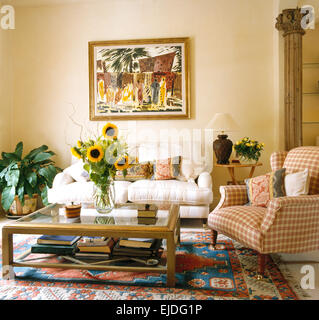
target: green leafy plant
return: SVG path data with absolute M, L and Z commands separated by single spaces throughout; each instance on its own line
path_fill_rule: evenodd
M 258 161 L 261 155 L 261 151 L 262 151 L 264 147 L 264 143 L 260 143 L 247 137 L 245 137 L 241 140 L 237 141 L 233 147 L 236 152 L 237 156 L 243 159 L 252 160 Z
M 19 141 L 13 153 L 2 152 L 2 158 L 0 161 L 0 181 L 1 203 L 4 210 L 8 211 L 17 195 L 22 205 L 24 205 L 24 195 L 28 195 L 31 199 L 34 193 L 41 196 L 43 204 L 48 205 L 47 192 L 48 188 L 52 187 L 53 180 L 57 173 L 63 170 L 54 165 L 54 161 L 50 159 L 55 153 L 51 151 L 48 151 L 48 146 L 43 145 L 30 151 L 24 158 L 22 157 L 23 149 L 23 143 Z

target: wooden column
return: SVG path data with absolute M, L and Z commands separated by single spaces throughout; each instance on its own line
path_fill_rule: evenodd
M 295 9 L 285 9 L 277 18 L 276 28 L 280 31 L 283 31 L 283 35 L 285 43 L 284 56 L 285 63 L 284 68 L 285 77 L 284 78 L 285 84 L 284 88 L 285 92 L 285 147 L 287 151 L 302 144 L 302 65 L 302 37 L 305 33 L 305 31 L 301 25 L 301 21 L 304 15 L 301 12 L 299 8 Z

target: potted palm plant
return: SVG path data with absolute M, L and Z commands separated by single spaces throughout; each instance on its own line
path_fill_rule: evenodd
M 50 158 L 55 154 L 51 151 L 48 151 L 48 146 L 43 145 L 30 151 L 25 157 L 22 157 L 23 149 L 23 143 L 19 142 L 16 147 L 14 152 L 10 153 L 6 152 L 2 152 L 2 158 L 0 161 L 0 181 L 1 203 L 4 210 L 9 211 L 11 215 L 22 215 L 27 214 L 36 210 L 37 201 L 37 197 L 40 196 L 44 205 L 48 205 L 47 192 L 48 188 L 52 187 L 53 180 L 55 176 L 61 169 L 55 166 L 54 161 Z

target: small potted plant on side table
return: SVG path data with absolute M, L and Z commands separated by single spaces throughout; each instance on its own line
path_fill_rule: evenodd
M 48 205 L 47 194 L 47 190 L 52 187 L 53 180 L 56 175 L 61 169 L 55 166 L 54 161 L 50 158 L 55 154 L 51 151 L 48 151 L 48 147 L 44 145 L 29 152 L 24 158 L 22 157 L 23 147 L 23 143 L 19 141 L 13 153 L 2 152 L 2 158 L 0 161 L 0 181 L 1 203 L 4 210 L 9 212 L 8 216 L 16 217 L 28 214 L 36 210 L 38 194 L 40 196 L 44 205 Z
M 257 163 L 261 155 L 261 151 L 263 150 L 265 144 L 264 143 L 260 143 L 247 137 L 244 137 L 244 138 L 236 142 L 233 148 L 235 149 L 236 155 L 240 159 L 240 163 L 244 164 L 249 163 Z

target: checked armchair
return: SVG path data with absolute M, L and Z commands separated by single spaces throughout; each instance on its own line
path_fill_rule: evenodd
M 272 171 L 282 168 L 286 168 L 286 174 L 297 172 L 308 168 L 310 178 L 309 195 L 289 197 L 287 196 L 271 199 L 267 207 L 247 206 L 248 199 L 245 185 L 220 186 L 221 200 L 215 209 L 211 212 L 208 218 L 208 226 L 212 229 L 213 237 L 213 245 L 216 249 L 217 236 L 219 232 L 258 252 L 258 274 L 264 275 L 267 256 L 270 253 L 300 253 L 319 249 L 319 147 L 309 146 L 295 148 L 288 152 L 277 152 L 272 154 L 270 159 Z

